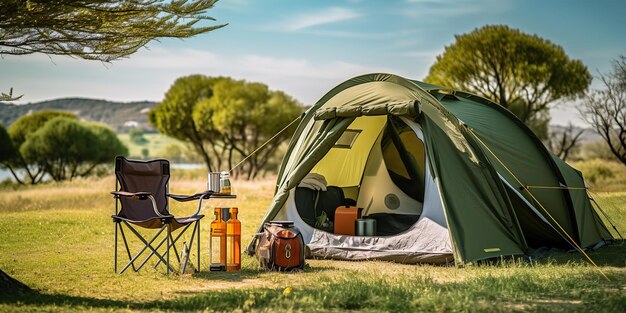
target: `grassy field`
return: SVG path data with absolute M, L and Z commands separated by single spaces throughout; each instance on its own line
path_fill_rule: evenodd
M 148 149 L 148 154 L 149 158 L 160 157 L 165 153 L 168 148 L 175 146 L 180 149 L 184 149 L 184 144 L 180 141 L 159 133 L 147 133 L 142 136 L 148 141 L 142 144 L 139 144 L 131 142 L 130 137 L 128 133 L 122 133 L 117 136 L 129 149 L 129 156 L 136 158 L 142 158 L 142 149 Z
M 117 275 L 113 273 L 113 251 L 114 225 L 109 217 L 113 212 L 113 198 L 107 193 L 114 188 L 113 176 L 103 178 L 4 190 L 0 190 L 0 269 L 34 289 L 36 293 L 12 293 L 0 288 L 0 312 L 32 311 L 72 311 L 79 310 L 102 311 L 314 311 L 466 312 L 479 311 L 500 312 L 523 311 L 590 312 L 624 312 L 626 305 L 626 247 L 615 245 L 589 253 L 611 280 L 606 280 L 577 253 L 562 253 L 532 262 L 508 262 L 497 265 L 470 266 L 462 268 L 426 265 L 405 265 L 382 262 L 354 262 L 319 260 L 309 260 L 307 270 L 295 273 L 278 273 L 259 270 L 255 259 L 243 256 L 242 271 L 233 273 L 214 273 L 208 271 L 208 224 L 211 218 L 207 216 L 202 225 L 202 272 L 192 275 L 165 275 L 163 270 L 145 270 Z M 271 200 L 274 180 L 269 179 L 255 182 L 233 182 L 239 197 L 235 200 L 212 200 L 202 212 L 210 216 L 212 206 L 238 206 L 243 227 L 243 246 L 247 243 Z M 622 232 L 626 232 L 626 191 L 598 194 L 600 202 Z M 206 187 L 203 179 L 174 172 L 171 193 L 193 193 Z M 173 211 L 180 215 L 193 212 L 193 204 L 175 205 Z

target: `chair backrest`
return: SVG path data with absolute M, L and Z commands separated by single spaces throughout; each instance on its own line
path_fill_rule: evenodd
M 158 211 L 164 215 L 168 215 L 168 202 L 167 198 L 168 186 L 170 175 L 170 168 L 169 161 L 161 159 L 147 161 L 129 160 L 119 155 L 115 160 L 115 171 L 116 179 L 119 184 L 119 191 L 136 192 L 149 192 L 154 196 Z M 117 215 L 136 220 L 144 220 L 159 216 L 154 212 L 151 200 L 140 200 L 122 197 L 120 199 L 121 208 Z

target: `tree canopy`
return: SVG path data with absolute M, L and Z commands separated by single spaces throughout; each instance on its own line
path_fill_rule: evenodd
M 489 99 L 509 109 L 531 128 L 542 139 L 547 138 L 547 123 L 549 119 L 549 105 L 562 98 L 582 97 L 591 82 L 592 77 L 581 61 L 570 59 L 561 47 L 536 35 L 530 35 L 503 25 L 488 25 L 468 33 L 455 36 L 455 42 L 446 47 L 442 55 L 437 56 L 436 61 L 431 67 L 425 81 L 442 86 L 469 91 Z
M 29 135 L 35 132 L 42 127 L 49 121 L 57 117 L 76 118 L 74 115 L 66 112 L 57 111 L 43 110 L 22 116 L 12 123 L 7 130 L 16 152 L 13 158 L 4 163 L 11 171 L 16 180 L 21 183 L 24 183 L 13 170 L 17 168 L 23 169 L 25 173 L 25 178 L 28 178 L 30 183 L 33 184 L 40 182 L 45 174 L 44 168 L 29 163 L 20 152 L 20 148 L 24 143 Z
M 160 132 L 184 141 L 192 146 L 203 159 L 209 171 L 223 170 L 226 165 L 229 169 L 265 142 L 295 118 L 302 112 L 302 106 L 296 101 L 282 92 L 270 90 L 266 85 L 223 77 L 209 77 L 201 75 L 192 75 L 177 79 L 167 92 L 163 101 L 149 112 L 149 120 Z M 253 178 L 259 174 L 277 147 L 289 137 L 288 131 L 275 138 L 261 151 L 247 159 L 238 173 L 245 174 L 246 178 Z
M 600 79 L 604 85 L 603 89 L 593 91 L 584 99 L 583 104 L 579 109 L 581 116 L 598 132 L 609 147 L 614 156 L 626 166 L 626 56 L 622 56 L 613 61 L 613 71 L 607 74 L 600 74 Z
M 55 111 L 40 111 L 21 117 L 12 124 L 6 133 L 10 139 L 7 143 L 12 144 L 11 157 L 0 160 L 3 166 L 7 167 L 19 183 L 24 183 L 24 178 L 31 184 L 36 184 L 42 181 L 46 174 L 55 181 L 90 175 L 97 166 L 104 163 L 110 163 L 115 156 L 128 154 L 128 150 L 119 140 L 114 132 L 104 124 L 81 122 L 73 115 L 68 113 Z M 4 151 L 6 139 L 2 134 L 3 127 L 0 131 L 0 140 Z M 24 171 L 24 177 L 19 176 L 14 169 L 20 169 Z
M 0 2 L 0 55 L 24 55 L 38 52 L 51 55 L 67 55 L 84 59 L 109 62 L 132 54 L 153 40 L 161 38 L 186 38 L 220 28 L 226 25 L 203 26 L 202 21 L 215 20 L 205 14 L 215 4 L 217 0 L 100 0 L 5 0 Z
M 42 168 L 56 181 L 61 181 L 67 178 L 74 177 L 73 173 L 77 171 L 80 164 L 84 161 L 95 158 L 95 152 L 99 149 L 92 149 L 97 140 L 95 135 L 88 128 L 84 126 L 77 120 L 64 117 L 58 117 L 51 120 L 35 132 L 30 135 L 28 139 L 20 148 L 20 152 L 29 163 L 38 165 Z
M 280 144 L 289 138 L 289 132 L 278 135 L 261 150 L 254 154 L 251 153 L 278 132 L 290 122 L 301 114 L 303 108 L 293 98 L 280 91 L 270 91 L 266 85 L 259 83 L 250 83 L 242 81 L 225 80 L 218 81 L 213 88 L 213 96 L 200 102 L 196 111 L 195 118 L 200 126 L 217 130 L 224 141 L 228 151 L 227 160 L 229 169 L 234 166 L 233 162 L 237 159 L 237 154 L 241 158 L 249 156 L 241 171 L 248 179 L 256 177 Z
M 68 112 L 49 110 L 43 110 L 41 111 L 37 111 L 23 116 L 14 121 L 9 127 L 8 131 L 14 143 L 17 147 L 21 146 L 26 140 L 28 135 L 35 132 L 50 120 L 58 117 L 62 117 L 76 119 L 76 116 Z
M 129 152 L 127 147 L 121 142 L 114 131 L 110 127 L 105 124 L 97 122 L 83 122 L 82 124 L 89 129 L 89 131 L 95 135 L 96 141 L 89 145 L 99 147 L 91 154 L 91 158 L 84 161 L 85 167 L 79 176 L 85 176 L 90 174 L 91 172 L 97 165 L 110 163 L 114 158 L 115 156 L 122 155 L 128 155 Z
M 159 131 L 169 136 L 180 140 L 190 145 L 203 159 L 209 171 L 213 171 L 214 166 L 218 168 L 220 164 L 213 164 L 221 159 L 214 160 L 211 156 L 219 155 L 224 149 L 220 149 L 219 134 L 211 125 L 198 125 L 194 116 L 194 112 L 198 103 L 203 100 L 210 98 L 213 94 L 212 87 L 218 81 L 226 78 L 214 78 L 201 75 L 191 75 L 176 79 L 173 84 L 166 93 L 164 99 L 154 108 L 149 113 L 149 121 Z
M 12 141 L 5 127 L 0 123 L 0 165 L 4 165 L 8 162 L 15 158 L 17 153 Z

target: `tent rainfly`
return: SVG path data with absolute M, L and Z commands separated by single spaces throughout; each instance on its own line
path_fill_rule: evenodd
M 348 80 L 331 90 L 303 115 L 287 150 L 278 175 L 275 195 L 260 225 L 271 220 L 292 220 L 303 233 L 309 257 L 357 260 L 377 259 L 405 263 L 445 263 L 465 264 L 496 257 L 529 255 L 531 251 L 542 247 L 581 250 L 599 246 L 614 239 L 592 205 L 581 173 L 550 153 L 533 133 L 509 111 L 497 104 L 478 96 L 388 74 L 368 74 Z M 363 210 L 363 216 L 377 220 L 376 236 L 356 236 L 333 234 L 332 229 L 319 226 L 323 211 L 332 223 L 334 209 L 350 200 Z M 301 185 L 302 180 L 312 172 L 323 178 L 319 189 Z M 256 240 L 248 245 L 248 253 L 253 254 Z

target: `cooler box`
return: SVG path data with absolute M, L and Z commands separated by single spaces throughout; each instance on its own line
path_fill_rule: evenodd
M 354 206 L 341 206 L 336 208 L 334 216 L 334 234 L 355 235 L 355 224 L 356 220 L 360 218 L 363 208 L 359 208 Z

